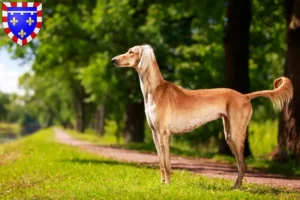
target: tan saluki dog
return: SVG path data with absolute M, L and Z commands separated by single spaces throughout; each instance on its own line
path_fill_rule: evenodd
M 170 184 L 171 167 L 170 163 L 169 146 L 169 142 L 171 134 L 182 134 L 193 130 L 201 125 L 219 118 L 223 120 L 225 138 L 231 150 L 237 161 L 238 175 L 234 188 L 237 188 L 241 186 L 246 168 L 244 158 L 244 142 L 246 135 L 246 129 L 252 114 L 252 107 L 250 100 L 260 96 L 269 98 L 275 106 L 281 109 L 283 105 L 289 102 L 293 95 L 293 87 L 291 82 L 288 78 L 284 77 L 279 78 L 274 81 L 274 90 L 267 90 L 255 92 L 247 94 L 242 94 L 234 90 L 222 88 L 212 89 L 188 90 L 173 84 L 163 79 L 152 48 L 148 45 L 131 47 L 126 53 L 113 58 L 112 61 L 116 66 L 125 67 L 132 67 L 137 70 L 140 80 L 140 84 L 144 99 L 146 118 L 151 129 L 155 145 L 158 152 L 161 175 L 161 181 Z

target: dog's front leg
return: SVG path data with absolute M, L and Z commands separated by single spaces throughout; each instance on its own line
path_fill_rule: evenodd
M 159 136 L 156 130 L 152 129 L 152 134 L 154 142 L 157 152 L 159 160 L 159 164 L 161 177 L 161 181 L 162 183 L 165 182 L 165 175 L 163 166 L 162 153 L 160 144 L 159 140 Z
M 161 132 L 163 133 L 159 133 L 159 139 L 162 156 L 161 155 L 162 159 L 163 171 L 164 172 L 165 182 L 166 184 L 170 184 L 171 182 L 171 168 L 170 159 L 169 148 L 169 144 L 170 134 L 166 132 Z

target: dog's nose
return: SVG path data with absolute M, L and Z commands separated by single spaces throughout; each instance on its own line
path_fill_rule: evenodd
M 115 65 L 116 61 L 116 58 L 112 58 L 111 60 L 113 64 L 114 63 Z

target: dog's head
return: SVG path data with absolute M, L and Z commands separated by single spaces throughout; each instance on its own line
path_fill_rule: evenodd
M 155 60 L 155 56 L 152 47 L 149 45 L 142 45 L 140 46 L 135 46 L 129 49 L 126 53 L 119 55 L 115 57 L 111 60 L 116 66 L 121 67 L 131 67 L 135 68 L 140 71 L 141 70 L 145 69 L 151 65 Z

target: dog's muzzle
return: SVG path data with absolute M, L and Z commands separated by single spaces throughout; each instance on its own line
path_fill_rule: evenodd
M 117 65 L 117 59 L 116 58 L 112 58 L 111 60 L 113 64 Z

